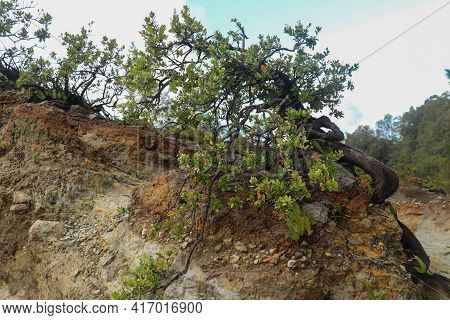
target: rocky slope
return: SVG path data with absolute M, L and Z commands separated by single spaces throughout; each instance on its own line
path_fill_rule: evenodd
M 390 200 L 394 204 L 397 209 L 399 219 L 411 229 L 424 247 L 431 259 L 430 271 L 445 275 L 448 279 L 450 276 L 450 197 L 444 193 L 435 192 L 431 192 L 421 187 L 418 180 L 411 177 L 402 182 L 398 191 Z
M 143 254 L 152 255 L 169 248 L 176 252 L 173 269 L 182 269 L 193 239 L 176 242 L 164 228 L 154 229 L 171 215 L 183 175 L 176 168 L 176 153 L 189 151 L 176 141 L 160 138 L 156 132 L 142 128 L 128 127 L 99 119 L 74 105 L 68 113 L 48 104 L 27 104 L 12 92 L 0 92 L 0 299 L 104 299 L 119 286 L 121 277 L 134 265 Z M 369 299 L 369 287 L 374 288 L 378 296 L 387 299 L 442 298 L 442 293 L 437 293 L 421 283 L 413 281 L 403 265 L 408 259 L 400 243 L 402 233 L 395 219 L 385 206 L 373 206 L 368 210 L 368 197 L 364 195 L 364 183 L 341 168 L 340 184 L 342 192 L 336 195 L 316 195 L 314 202 L 303 207 L 317 219 L 313 234 L 299 244 L 287 239 L 285 223 L 269 208 L 257 210 L 251 207 L 218 213 L 210 217 L 205 240 L 196 251 L 188 273 L 169 286 L 164 293 L 165 298 L 185 299 Z

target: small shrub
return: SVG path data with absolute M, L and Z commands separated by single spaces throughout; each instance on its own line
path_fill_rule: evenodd
M 371 300 L 382 300 L 384 294 L 382 290 L 374 289 L 371 283 L 369 283 L 368 285 L 367 283 L 367 288 L 370 301 Z
M 39 159 L 38 159 L 37 155 L 32 155 L 31 159 L 34 164 L 38 164 L 39 163 Z
M 122 280 L 122 288 L 118 291 L 116 291 L 111 294 L 111 298 L 115 300 L 137 300 L 148 299 L 149 296 L 158 297 L 161 293 L 159 291 L 161 285 L 161 281 L 168 275 L 171 263 L 172 252 L 168 250 L 165 254 L 157 253 L 156 257 L 143 256 L 140 260 L 138 266 L 126 276 Z
M 367 180 L 368 184 L 367 185 L 367 189 L 369 196 L 371 196 L 373 195 L 373 191 L 372 184 L 373 180 L 371 176 L 368 174 L 362 169 L 358 167 L 355 167 L 355 171 L 357 174 L 357 176 L 366 180 Z
M 4 143 L 0 143 L 0 156 L 1 156 L 7 153 L 9 149 L 8 145 Z
M 155 238 L 156 237 L 158 232 L 160 228 L 158 224 L 154 223 L 151 223 L 150 226 L 150 231 L 148 235 L 151 239 Z
M 120 218 L 126 215 L 128 212 L 127 208 L 122 207 L 118 207 L 117 210 L 116 217 L 119 217 Z
M 428 178 L 422 179 L 420 181 L 420 185 L 421 187 L 426 189 L 431 192 L 444 192 L 444 190 L 442 189 L 437 181 L 430 177 L 426 177 Z
M 343 210 L 342 205 L 339 203 L 333 203 L 331 210 L 331 213 L 334 214 L 342 214 Z
M 322 291 L 325 297 L 328 297 L 330 293 L 330 288 L 328 284 L 326 284 L 322 287 Z

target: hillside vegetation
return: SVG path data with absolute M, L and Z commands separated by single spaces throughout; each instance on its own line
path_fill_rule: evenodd
M 360 149 L 392 167 L 401 178 L 412 175 L 422 178 L 425 186 L 430 189 L 441 188 L 448 192 L 450 188 L 450 96 L 448 92 L 438 96 L 433 96 L 427 99 L 423 105 L 415 108 L 411 107 L 409 111 L 397 118 L 387 114 L 383 120 L 377 121 L 375 130 L 368 126 L 361 126 L 352 133 L 347 135 L 346 143 Z
M 29 298 L 113 298 L 136 299 L 161 296 L 179 299 L 207 298 L 238 299 L 312 299 L 385 298 L 398 299 L 431 297 L 421 284 L 427 281 L 430 260 L 419 241 L 398 219 L 395 209 L 385 202 L 398 190 L 399 178 L 387 165 L 393 147 L 403 142 L 410 148 L 398 154 L 399 161 L 407 162 L 412 151 L 429 152 L 437 133 L 421 136 L 421 124 L 432 112 L 404 117 L 398 126 L 390 116 L 378 124 L 381 132 L 369 133 L 375 144 L 382 140 L 384 151 L 373 155 L 386 163 L 344 143 L 345 135 L 331 119 L 344 117 L 340 104 L 345 91 L 353 90 L 352 75 L 359 66 L 332 59 L 328 49 L 318 50 L 320 28 L 299 22 L 282 30 L 283 35 L 262 35 L 250 40 L 242 23 L 233 18 L 234 27 L 227 33 L 207 30 L 186 6 L 174 13 L 169 24 L 160 24 L 152 11 L 145 18 L 141 32 L 143 47 L 132 45 L 128 51 L 114 39 L 103 37 L 99 42 L 92 39 L 92 23 L 76 33 L 61 34 L 62 53 L 49 52 L 39 57 L 50 34 L 51 16 L 25 1 L 7 0 L 0 2 L 0 242 L 0 291 L 7 290 L 9 296 Z M 416 170 L 432 170 L 432 162 L 418 166 Z M 440 169 L 446 161 L 435 158 Z M 438 143 L 434 154 L 442 154 Z M 445 126 L 435 132 L 447 133 Z

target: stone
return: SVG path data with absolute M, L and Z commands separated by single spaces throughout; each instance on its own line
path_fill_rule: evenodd
M 13 203 L 16 204 L 27 204 L 31 202 L 32 200 L 32 198 L 28 195 L 25 193 L 21 191 L 17 191 L 13 193 Z
M 301 209 L 305 212 L 310 214 L 315 222 L 321 224 L 328 222 L 329 209 L 323 204 L 319 202 L 315 202 L 311 203 L 305 203 L 301 205 Z
M 229 237 L 231 238 L 225 238 L 223 241 L 223 242 L 226 247 L 230 247 L 231 246 L 233 242 L 233 238 Z
M 259 264 L 260 260 L 258 259 L 256 259 L 252 262 L 256 265 Z
M 347 189 L 347 190 L 351 189 L 353 185 L 356 181 L 356 177 L 349 171 L 342 166 L 341 164 L 337 163 L 335 163 L 337 170 L 337 180 L 339 187 L 340 190 Z
M 270 249 L 268 253 L 272 255 L 273 254 L 277 251 L 275 250 L 277 249 L 274 248 Z
M 280 253 L 276 254 L 275 254 L 271 256 L 265 258 L 262 262 L 265 263 L 269 263 L 275 265 L 277 265 L 281 255 Z
M 243 252 L 247 252 L 248 250 L 247 246 L 243 243 L 238 241 L 234 243 L 234 248 L 238 251 Z
M 14 205 L 11 205 L 10 207 L 10 211 L 15 212 L 19 212 L 28 210 L 28 208 L 29 208 L 27 204 L 18 204 Z
M 229 259 L 229 262 L 233 264 L 235 264 L 240 260 L 240 256 L 236 255 L 231 255 Z
M 33 241 L 52 242 L 57 240 L 63 237 L 67 230 L 63 223 L 58 221 L 50 221 L 36 220 L 34 224 L 29 228 L 28 235 L 29 241 Z
M 287 262 L 287 267 L 290 268 L 294 268 L 296 266 L 297 262 L 296 260 L 292 260 L 292 259 Z
M 217 253 L 221 251 L 222 249 L 222 244 L 219 244 L 214 247 L 214 251 Z
M 115 252 L 114 254 L 109 254 L 100 258 L 100 265 L 103 267 L 105 267 L 109 265 L 113 262 L 116 257 L 116 256 Z
M 73 115 L 85 115 L 89 114 L 89 111 L 85 108 L 79 105 L 72 105 L 71 107 L 70 105 L 69 113 Z

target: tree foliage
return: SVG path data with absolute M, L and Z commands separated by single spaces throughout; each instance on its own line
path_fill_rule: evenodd
M 98 112 L 103 111 L 106 106 L 115 107 L 123 91 L 122 78 L 122 63 L 124 58 L 123 47 L 119 46 L 116 40 L 103 37 L 98 46 L 91 39 L 91 29 L 83 27 L 78 34 L 66 33 L 62 35 L 62 44 L 65 50 L 65 55 L 59 57 L 56 53 L 52 52 L 49 60 L 42 58 L 34 59 L 25 70 L 21 73 L 18 86 L 27 89 L 37 100 L 58 100 L 70 105 L 78 104 Z
M 312 218 L 301 211 L 299 203 L 310 199 L 310 190 L 337 191 L 335 162 L 343 156 L 342 152 L 319 149 L 310 141 L 313 120 L 312 113 L 327 110 L 332 116 L 343 116 L 338 106 L 344 90 L 354 88 L 349 78 L 357 66 L 329 59 L 329 50 L 315 51 L 320 29 L 299 23 L 292 27 L 286 26 L 284 31 L 292 41 L 288 47 L 276 36 L 260 36 L 251 44 L 241 23 L 234 19 L 236 29 L 224 34 L 217 32 L 209 34 L 203 25 L 191 16 L 188 8 L 184 7 L 182 11 L 174 14 L 170 26 L 158 25 L 154 13 L 147 16 L 142 32 L 145 50 L 134 48 L 127 63 L 127 84 L 130 91 L 130 101 L 122 107 L 128 115 L 138 116 L 156 126 L 165 125 L 178 136 L 193 128 L 203 137 L 196 147 L 197 151 L 193 156 L 180 155 L 180 165 L 203 192 L 183 193 L 184 205 L 178 215 L 181 219 L 188 217 L 202 217 L 204 226 L 209 210 L 219 210 L 224 205 L 218 200 L 227 196 L 226 205 L 235 210 L 241 209 L 246 199 L 244 185 L 248 185 L 252 202 L 257 206 L 272 204 L 286 221 L 292 238 L 298 240 L 300 236 L 311 233 Z
M 19 72 L 26 68 L 32 60 L 35 48 L 42 46 L 43 42 L 50 37 L 48 29 L 52 19 L 50 15 L 44 11 L 35 9 L 33 2 L 29 3 L 17 0 L 2 0 L 0 3 L 0 75 L 11 81 L 16 81 L 19 76 Z
M 186 6 L 180 13 L 174 15 L 170 26 L 158 25 L 154 14 L 150 14 L 145 20 L 145 24 L 141 33 L 145 42 L 145 50 L 134 49 L 128 64 L 129 85 L 136 108 L 152 121 L 162 118 L 173 121 L 178 127 L 199 126 L 211 131 L 216 130 L 215 135 L 239 135 L 245 131 L 255 111 L 261 114 L 268 110 L 284 115 L 288 106 L 298 110 L 320 111 L 327 107 L 333 115 L 343 116 L 337 108 L 343 90 L 352 88 L 349 77 L 356 67 L 328 59 L 329 51 L 314 52 L 320 27 L 312 30 L 310 26 L 303 26 L 300 22 L 294 27 L 287 26 L 284 31 L 292 40 L 291 47 L 285 47 L 277 36 L 260 36 L 255 44 L 247 45 L 248 38 L 242 25 L 235 19 L 236 29 L 225 35 L 219 32 L 208 34 L 203 25 L 191 16 Z M 165 104 L 161 105 L 161 99 L 165 91 L 174 97 L 169 105 Z M 216 125 L 223 120 L 226 126 Z
M 53 18 L 47 13 L 34 7 L 33 2 L 24 2 L 16 0 L 0 1 L 0 74 L 17 88 L 28 92 L 32 100 L 37 101 L 50 100 L 59 102 L 64 105 L 70 105 L 77 104 L 91 109 L 95 112 L 102 112 L 106 114 L 104 107 L 115 107 L 123 91 L 122 79 L 123 73 L 124 48 L 118 45 L 116 40 L 103 37 L 99 45 L 95 44 L 91 39 L 91 24 L 87 27 L 83 27 L 78 34 L 64 33 L 61 37 L 62 45 L 66 53 L 60 56 L 53 52 L 47 57 L 36 55 L 35 48 L 44 48 L 45 41 L 50 37 L 49 27 Z

